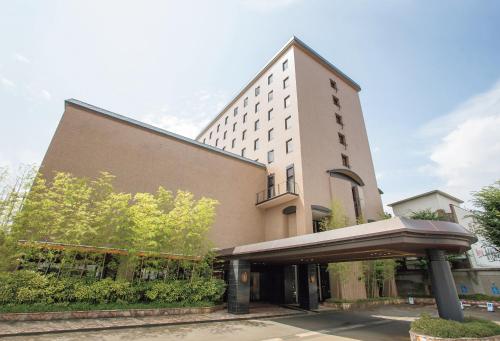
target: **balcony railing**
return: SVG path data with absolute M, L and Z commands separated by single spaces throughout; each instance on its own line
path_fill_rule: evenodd
M 298 195 L 297 190 L 297 184 L 292 181 L 285 181 L 287 182 L 280 183 L 273 186 L 256 194 L 256 205 L 269 201 L 275 198 L 284 196 L 288 194 L 294 197 Z

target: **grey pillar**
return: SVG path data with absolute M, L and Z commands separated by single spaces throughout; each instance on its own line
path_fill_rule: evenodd
M 249 261 L 237 259 L 238 260 L 231 260 L 229 265 L 228 288 L 227 304 L 229 313 L 238 314 L 245 314 L 249 313 L 250 291 L 250 263 Z
M 301 308 L 309 310 L 318 309 L 318 288 L 317 283 L 316 264 L 299 264 L 298 267 L 298 297 L 299 305 Z
M 432 289 L 436 302 L 439 314 L 441 318 L 462 322 L 464 318 L 451 270 L 450 265 L 446 258 L 445 252 L 441 250 L 432 249 L 427 251 L 429 262 L 429 268 L 431 279 Z
M 294 293 L 296 290 L 295 286 L 296 278 L 295 267 L 294 265 L 290 265 L 283 268 L 284 272 L 284 303 L 287 304 L 293 304 L 297 303 L 296 301 L 296 297 L 294 297 Z

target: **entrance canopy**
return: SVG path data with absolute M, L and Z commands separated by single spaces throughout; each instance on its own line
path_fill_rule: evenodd
M 437 249 L 452 253 L 461 253 L 469 249 L 471 244 L 477 241 L 476 237 L 460 225 L 455 223 L 442 221 L 416 220 L 397 217 L 380 221 L 322 232 L 245 245 L 219 250 L 218 254 L 221 259 L 244 259 L 254 263 L 278 263 L 283 264 L 322 263 L 348 261 L 403 257 L 404 256 L 425 256 L 428 249 Z

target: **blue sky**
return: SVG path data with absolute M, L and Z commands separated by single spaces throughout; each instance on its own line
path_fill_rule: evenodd
M 63 111 L 63 99 L 74 98 L 192 137 L 215 115 L 218 111 L 270 58 L 293 35 L 297 36 L 359 83 L 363 89 L 360 94 L 379 185 L 384 191 L 384 203 L 432 189 L 439 188 L 468 200 L 469 193 L 500 178 L 500 1 L 316 1 L 312 0 L 202 1 L 2 1 L 0 15 L 0 165 L 16 168 L 20 163 L 40 163 Z

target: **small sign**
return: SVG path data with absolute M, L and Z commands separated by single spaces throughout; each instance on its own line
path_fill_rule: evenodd
M 460 301 L 460 305 L 462 310 L 464 310 L 464 306 L 462 301 Z
M 415 304 L 414 299 L 414 297 L 408 297 L 408 302 L 410 305 L 414 305 Z
M 494 306 L 493 302 L 488 302 L 486 303 L 487 309 L 487 311 L 490 312 L 494 312 Z

